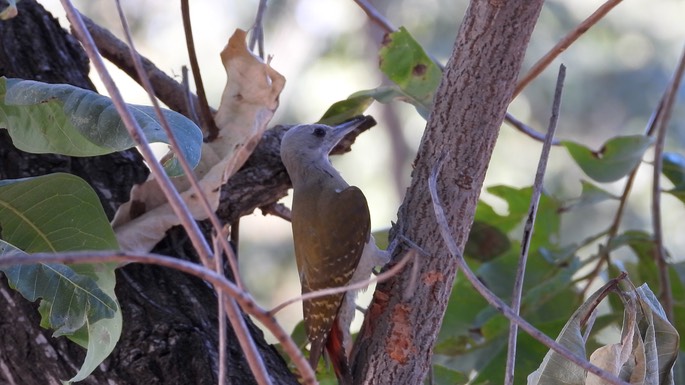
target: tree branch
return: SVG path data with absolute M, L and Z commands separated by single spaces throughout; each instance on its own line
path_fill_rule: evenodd
M 435 102 L 414 165 L 411 184 L 398 214 L 398 221 L 391 233 L 391 240 L 401 234 L 427 251 L 430 257 L 421 259 L 416 289 L 413 296 L 405 300 L 402 290 L 411 273 L 408 269 L 378 285 L 352 353 L 352 365 L 355 383 L 423 383 L 431 364 L 432 349 L 443 318 L 456 274 L 456 261 L 442 246 L 439 228 L 434 218 L 427 182 L 432 166 L 441 153 L 449 151 L 451 155 L 445 166 L 451 173 L 444 177 L 441 192 L 447 199 L 448 222 L 457 228 L 454 232 L 461 246 L 466 242 L 491 154 L 513 92 L 525 50 L 542 5 L 542 0 L 523 2 L 494 2 L 472 1 L 461 26 L 451 57 L 446 66 L 441 84 L 435 96 Z

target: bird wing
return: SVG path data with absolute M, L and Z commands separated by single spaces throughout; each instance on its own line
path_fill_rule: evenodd
M 305 211 L 308 218 L 293 218 L 293 226 L 295 238 L 295 249 L 302 287 L 302 293 L 306 293 L 326 288 L 344 286 L 349 282 L 360 260 L 364 247 L 370 237 L 370 216 L 366 199 L 358 187 L 350 186 L 336 194 L 321 194 L 315 202 L 300 202 L 309 205 L 310 209 Z M 311 361 L 317 362 L 343 299 L 344 293 L 303 301 L 303 309 L 306 331 L 312 345 Z

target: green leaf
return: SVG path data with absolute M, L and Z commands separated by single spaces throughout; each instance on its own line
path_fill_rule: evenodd
M 410 99 L 409 101 L 419 107 L 429 110 L 433 102 L 435 92 L 441 80 L 442 73 L 440 69 L 426 53 L 421 46 L 408 32 L 405 28 L 401 27 L 398 31 L 386 35 L 379 52 L 380 70 L 405 93 Z
M 118 249 L 117 241 L 96 194 L 87 183 L 75 176 L 58 173 L 34 178 L 0 181 L 0 221 L 1 235 L 4 240 L 27 252 L 54 252 L 61 251 Z M 88 349 L 85 361 L 79 372 L 71 381 L 77 381 L 86 377 L 110 354 L 120 337 L 122 324 L 121 311 L 115 299 L 115 264 L 88 264 L 68 266 L 57 264 L 26 265 L 3 268 L 11 282 L 30 300 L 43 297 L 39 309 L 43 318 L 41 324 L 56 330 L 55 335 L 67 334 L 67 337 Z M 42 283 L 35 287 L 31 285 L 34 281 Z M 74 305 L 64 305 L 68 301 L 73 301 Z
M 35 153 L 54 153 L 73 156 L 95 156 L 123 150 L 134 147 L 135 143 L 124 126 L 111 100 L 94 92 L 65 84 L 49 84 L 33 81 L 0 77 L 0 126 L 7 129 L 16 147 L 24 151 Z M 181 148 L 176 150 L 182 151 L 191 166 L 195 167 L 199 162 L 203 137 L 200 129 L 191 121 L 174 111 L 162 110 Z M 148 141 L 169 143 L 169 139 L 157 119 L 153 107 L 129 105 L 132 114 L 141 127 Z M 177 158 L 173 157 L 164 164 L 167 173 L 173 176 L 182 175 L 182 170 Z
M 3 239 L 28 253 L 35 252 L 52 252 L 76 250 L 95 250 L 118 249 L 116 238 L 97 196 L 90 186 L 83 180 L 73 175 L 62 173 L 56 173 L 32 178 L 0 181 L 0 224 L 3 230 Z
M 389 86 L 383 86 L 373 89 L 360 91 L 351 95 L 344 104 L 338 105 L 339 101 L 332 108 L 344 108 L 347 114 L 369 106 L 364 104 L 370 102 L 371 98 L 383 103 L 388 103 L 396 99 L 402 100 L 415 106 L 421 116 L 427 119 L 431 109 L 435 93 L 442 77 L 442 72 L 438 65 L 428 56 L 421 46 L 408 32 L 405 28 L 401 27 L 398 31 L 386 35 L 379 53 L 380 70 L 394 83 Z M 334 112 L 342 116 L 341 111 L 333 111 L 329 110 L 324 116 L 326 118 Z
M 507 203 L 508 213 L 504 215 L 500 215 L 484 202 L 479 201 L 476 212 L 475 220 L 484 222 L 497 228 L 502 232 L 508 234 L 522 224 L 523 220 L 527 218 L 532 192 L 532 187 L 518 188 L 502 185 L 489 187 L 486 191 L 502 199 Z M 541 246 L 548 246 L 551 239 L 558 238 L 560 223 L 560 217 L 558 213 L 561 208 L 560 202 L 544 193 L 540 198 L 534 231 L 531 241 L 530 249 L 535 250 Z M 521 238 L 519 233 L 516 238 Z
M 371 96 L 367 95 L 362 95 L 356 96 L 352 95 L 346 99 L 334 103 L 324 114 L 321 118 L 318 123 L 334 126 L 344 122 L 356 116 L 362 115 L 375 99 Z
M 54 337 L 71 334 L 85 325 L 87 317 L 91 322 L 96 322 L 101 319 L 113 317 L 117 307 L 116 302 L 102 291 L 95 281 L 88 277 L 78 274 L 68 266 L 61 264 L 39 264 L 35 265 L 17 265 L 6 267 L 0 267 L 7 277 L 10 287 L 18 291 L 27 299 L 32 302 L 43 297 L 43 310 L 49 323 L 49 327 L 55 330 Z M 25 255 L 25 253 L 6 242 L 0 239 L 0 258 L 7 255 L 15 254 Z
M 94 323 L 87 319 L 86 325 L 69 338 L 87 348 L 86 356 L 83 364 L 78 373 L 74 377 L 69 380 L 69 383 L 83 380 L 88 376 L 111 354 L 120 338 L 123 324 L 123 319 L 121 310 L 118 305 L 112 318 L 102 319 Z M 116 280 L 114 264 L 101 264 L 97 265 L 84 265 L 72 266 L 76 271 L 95 279 L 103 292 L 112 298 L 116 298 L 115 289 L 115 284 Z
M 574 160 L 589 177 L 598 182 L 606 183 L 616 181 L 630 173 L 640 162 L 644 153 L 653 142 L 653 138 L 642 135 L 634 135 L 632 136 L 618 136 L 608 140 L 600 150 L 596 152 L 580 144 L 569 141 L 563 141 L 562 143 L 567 149 Z

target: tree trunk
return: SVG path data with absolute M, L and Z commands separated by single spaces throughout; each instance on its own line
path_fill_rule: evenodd
M 215 293 L 202 281 L 175 271 L 151 266 L 130 265 L 118 271 L 116 292 L 123 312 L 124 327 L 121 339 L 111 357 L 83 383 L 90 384 L 217 384 L 217 314 Z M 0 22 L 0 76 L 32 79 L 50 83 L 66 83 L 93 90 L 93 86 L 88 77 L 88 62 L 78 42 L 59 26 L 58 22 L 33 0 L 24 0 L 18 4 L 19 14 L 16 18 Z M 40 328 L 37 304 L 30 303 L 9 287 L 4 276 L 0 279 L 0 352 L 0 384 L 56 384 L 73 376 L 85 356 L 83 349 L 63 338 L 51 338 L 51 332 Z M 131 186 L 144 180 L 148 172 L 136 150 L 99 157 L 75 158 L 62 156 L 28 154 L 14 148 L 5 130 L 0 130 L 0 179 L 19 178 L 57 172 L 68 172 L 84 178 L 98 194 L 110 219 L 119 205 L 127 200 Z M 298 384 L 283 360 L 274 348 L 265 343 L 262 332 L 248 320 L 248 325 L 274 382 L 280 384 Z M 229 328 L 227 361 L 229 384 L 249 384 L 255 382 L 233 333 Z M 195 255 L 182 229 L 172 229 L 165 240 L 158 245 L 154 252 L 195 260 Z M 277 200 L 287 190 L 287 180 L 281 183 L 281 189 L 269 194 L 261 194 L 261 201 L 233 205 L 244 212 L 253 210 L 256 204 L 264 205 Z M 221 199 L 230 201 L 231 191 L 227 190 Z M 260 160 L 251 160 L 252 168 Z
M 408 300 L 402 297 L 411 278 L 410 267 L 377 288 L 352 353 L 355 384 L 422 384 L 430 367 L 433 346 L 441 324 L 456 275 L 455 261 L 444 246 L 433 211 L 427 181 L 433 167 L 444 154 L 444 163 L 438 183 L 438 189 L 453 235 L 463 250 L 473 219 L 478 199 L 493 149 L 512 94 L 529 39 L 542 6 L 543 0 L 516 2 L 473 0 L 464 18 L 450 59 L 447 64 L 415 162 L 411 185 L 398 214 L 398 222 L 392 232 L 393 238 L 401 234 L 415 242 L 428 253 L 429 257 L 419 257 L 419 274 L 416 289 Z

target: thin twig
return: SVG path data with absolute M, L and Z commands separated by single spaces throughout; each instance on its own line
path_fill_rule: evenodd
M 543 182 L 552 143 L 558 121 L 561 102 L 561 98 L 566 71 L 566 67 L 561 63 L 559 70 L 553 103 L 552 111 L 545 140 L 542 149 L 535 178 L 528 215 L 524 228 L 518 267 L 515 279 L 512 297 L 512 308 L 515 314 L 520 315 L 520 310 L 522 293 L 528 254 L 540 198 L 543 188 Z M 510 324 L 508 341 L 508 352 L 505 373 L 505 385 L 513 385 L 514 379 L 518 326 L 512 322 Z
M 270 385 L 271 383 L 266 367 L 263 361 L 235 302 L 232 298 L 226 298 L 225 302 L 222 294 L 218 291 L 217 296 L 220 302 L 218 308 L 226 311 L 240 345 L 243 350 L 249 366 L 259 385 Z M 176 155 L 182 167 L 187 178 L 195 190 L 217 236 L 215 237 L 216 245 L 226 250 L 230 265 L 234 275 L 234 280 L 239 288 L 243 289 L 235 259 L 231 259 L 229 253 L 230 248 L 226 236 L 221 236 L 223 228 L 210 205 L 206 196 L 202 190 L 196 177 L 182 152 L 176 150 Z M 134 64 L 144 87 L 147 91 L 156 113 L 173 149 L 178 150 L 180 147 L 177 142 L 174 134 L 161 110 L 146 74 L 130 33 L 130 29 L 119 0 L 115 1 L 131 55 L 134 59 Z M 214 267 L 218 274 L 223 274 L 223 260 L 220 252 L 214 255 Z M 222 312 L 219 319 L 220 333 L 222 320 L 225 332 L 225 320 Z M 210 258 L 202 261 L 206 268 L 212 267 Z M 219 363 L 220 370 L 223 362 Z
M 622 0 L 608 0 L 585 20 L 578 25 L 558 42 L 551 50 L 535 63 L 528 73 L 519 80 L 512 97 L 513 99 L 533 80 L 559 55 L 563 52 L 581 36 L 601 19 L 618 4 Z
M 373 276 L 369 279 L 345 286 L 329 288 L 313 291 L 294 298 L 292 298 L 278 305 L 268 312 L 272 316 L 284 308 L 294 303 L 336 294 L 348 292 L 349 291 L 362 289 L 373 283 L 385 281 L 395 275 L 402 270 L 409 261 L 419 255 L 419 251 L 412 248 L 408 250 L 403 258 L 396 264 L 386 271 L 376 276 Z
M 397 30 L 388 19 L 383 16 L 369 1 L 365 0 L 354 0 L 364 12 L 365 12 L 369 19 L 380 27 L 387 33 L 391 33 Z
M 116 251 L 88 251 L 84 252 L 44 253 L 26 254 L 20 253 L 5 255 L 0 258 L 0 265 L 4 266 L 49 263 L 77 264 L 114 262 L 119 263 L 137 263 L 157 265 L 174 269 L 194 276 L 208 282 L 226 295 L 234 299 L 243 309 L 266 327 L 281 345 L 285 353 L 292 361 L 301 376 L 303 383 L 313 385 L 317 383 L 314 372 L 299 348 L 286 332 L 269 312 L 259 306 L 250 294 L 239 288 L 235 284 L 213 270 L 192 262 L 159 254 Z
M 258 48 L 258 54 L 261 59 L 264 60 L 264 37 L 263 18 L 266 11 L 267 5 L 267 0 L 260 0 L 257 11 L 257 13 L 251 32 L 249 43 L 249 47 L 250 51 L 254 52 L 255 46 L 256 44 Z
M 673 301 L 668 269 L 663 241 L 663 233 L 661 215 L 661 174 L 663 166 L 663 160 L 662 158 L 667 129 L 671 116 L 673 108 L 685 69 L 685 50 L 683 50 L 678 66 L 674 74 L 673 79 L 666 93 L 662 117 L 658 125 L 654 156 L 654 163 L 652 193 L 652 214 L 654 233 L 654 238 L 656 249 L 655 262 L 658 268 L 658 273 L 660 286 L 659 295 L 661 301 L 669 320 L 673 320 L 674 315 L 673 310 Z
M 538 132 L 528 125 L 519 120 L 511 114 L 508 111 L 505 116 L 505 121 L 523 133 L 536 140 L 543 142 L 546 136 Z M 561 144 L 559 140 L 556 139 L 552 141 L 552 145 L 557 146 Z
M 428 181 L 433 207 L 443 240 L 449 251 L 455 257 L 458 268 L 463 271 L 466 277 L 474 288 L 480 293 L 487 302 L 511 321 L 517 323 L 520 328 L 549 348 L 555 351 L 582 368 L 604 379 L 610 384 L 619 385 L 629 385 L 613 374 L 592 364 L 584 357 L 580 357 L 564 346 L 556 342 L 519 316 L 498 297 L 487 288 L 470 269 L 466 263 L 455 240 L 450 233 L 449 226 L 441 203 L 437 194 L 437 176 L 445 158 L 441 158 L 434 167 Z
M 217 127 L 209 106 L 206 95 L 200 71 L 194 44 L 188 0 L 181 0 L 181 10 L 185 36 L 191 69 L 196 87 L 197 94 L 200 107 L 200 115 L 206 134 L 206 139 L 209 143 L 213 141 L 219 136 L 219 128 Z

